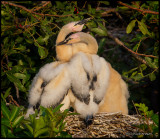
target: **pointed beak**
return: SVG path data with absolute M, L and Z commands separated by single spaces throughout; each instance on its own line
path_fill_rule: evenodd
M 60 42 L 54 46 L 58 46 L 61 45 L 66 44 L 65 40 L 61 42 Z
M 85 119 L 84 118 L 84 122 L 86 126 L 87 127 L 93 123 L 93 115 L 87 115 Z
M 82 20 L 75 24 L 74 26 L 78 25 L 82 25 L 87 23 L 91 18 L 87 18 L 87 19 Z
M 69 38 L 65 40 L 60 42 L 56 45 L 54 46 L 64 45 L 62 44 L 67 44 L 69 40 L 73 39 L 71 38 Z

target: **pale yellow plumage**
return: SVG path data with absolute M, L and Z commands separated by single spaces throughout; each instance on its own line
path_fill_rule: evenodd
M 107 62 L 108 65 L 110 70 L 110 76 L 109 85 L 106 91 L 105 97 L 104 98 L 102 102 L 100 103 L 98 112 L 116 112 L 120 111 L 125 114 L 128 114 L 128 105 L 127 107 L 129 95 L 128 88 L 126 84 L 121 77 L 121 76 L 117 71 L 113 69 L 109 63 Z M 68 43 L 58 46 L 57 45 L 57 49 L 59 46 L 59 51 L 61 51 L 62 49 L 63 52 L 60 57 L 64 57 L 62 59 L 60 58 L 62 61 L 69 61 L 76 53 L 81 52 L 93 54 L 96 54 L 98 49 L 97 41 L 95 44 L 95 39 L 91 37 L 90 39 L 89 36 L 90 35 L 82 32 L 78 32 L 70 36 L 69 38 L 73 38 L 67 42 Z M 72 99 L 73 100 L 74 100 L 73 97 L 75 96 L 71 95 Z M 69 51 L 70 53 L 67 52 Z
M 76 109 L 78 110 L 78 106 L 82 104 L 75 96 L 75 95 L 70 88 L 71 87 L 74 76 L 80 80 L 79 76 L 83 75 L 86 79 L 87 82 L 88 74 L 89 72 L 89 78 L 93 79 L 95 75 L 91 72 L 96 72 L 98 67 L 102 67 L 100 65 L 96 67 L 96 65 L 94 61 L 94 57 L 99 57 L 94 55 L 98 52 L 98 46 L 97 42 L 94 37 L 89 34 L 81 32 L 76 33 L 71 35 L 66 39 L 66 43 L 60 43 L 65 41 L 65 37 L 71 32 L 81 31 L 83 27 L 83 23 L 82 25 L 73 26 L 79 22 L 73 22 L 68 24 L 63 27 L 58 35 L 56 42 L 56 51 L 59 62 L 53 62 L 53 70 L 51 70 L 47 67 L 45 73 L 45 70 L 37 74 L 32 84 L 30 92 L 29 103 L 29 107 L 28 111 L 26 115 L 28 115 L 33 112 L 33 106 L 39 101 L 41 96 L 41 104 L 46 107 L 53 105 L 60 103 L 64 104 L 61 109 L 62 111 L 68 108 L 72 105 Z M 94 93 L 94 91 L 90 91 L 90 95 L 92 99 L 96 96 L 97 98 L 101 100 L 98 104 L 98 110 L 97 105 L 93 104 L 92 106 L 88 106 L 84 103 L 82 107 L 79 111 L 83 114 L 83 108 L 85 105 L 86 110 L 92 108 L 91 113 L 94 113 L 94 105 L 97 112 L 116 112 L 120 111 L 125 114 L 128 114 L 128 106 L 127 106 L 129 95 L 128 89 L 126 84 L 123 80 L 118 72 L 114 70 L 108 62 L 101 63 L 108 67 L 108 71 L 104 68 L 100 73 L 98 72 L 96 73 L 97 79 L 103 83 L 103 77 L 107 78 L 106 83 L 107 81 L 105 94 L 102 100 L 100 98 L 104 95 L 100 95 L 101 97 Z M 75 73 L 74 68 L 79 68 L 80 64 L 82 68 L 82 73 Z M 78 58 L 78 55 L 75 64 L 73 58 L 80 53 L 78 52 L 84 52 Z M 50 82 L 43 88 L 41 86 L 48 78 Z M 84 62 L 83 60 L 86 55 L 89 62 Z M 97 65 L 100 63 L 99 58 L 97 60 Z M 85 68 L 89 68 L 87 72 L 86 72 Z M 56 90 L 55 94 L 52 90 Z M 43 90 L 43 94 L 41 95 L 42 91 Z M 81 82 L 83 85 L 83 80 Z M 92 101 L 88 103 L 93 103 Z M 74 82 L 76 83 L 76 79 Z M 77 84 L 78 86 L 78 79 Z M 84 113 L 88 112 L 86 111 Z

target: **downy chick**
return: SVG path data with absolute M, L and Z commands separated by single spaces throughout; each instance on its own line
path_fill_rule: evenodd
M 89 34 L 83 32 L 79 32 L 71 35 L 66 39 L 60 43 L 56 46 L 58 48 L 56 49 L 60 48 L 59 50 L 60 50 L 62 47 L 63 51 L 59 51 L 59 52 L 59 56 L 62 57 L 58 60 L 65 61 L 69 61 L 76 53 L 81 52 L 92 54 L 96 54 L 98 50 L 98 45 L 96 39 Z
M 51 97 L 50 99 L 50 95 L 46 95 L 49 93 L 43 93 L 46 92 L 52 92 L 52 95 L 54 95 L 54 91 L 51 91 L 56 88 L 57 90 L 57 87 L 54 87 L 60 84 L 61 85 L 63 85 L 63 81 L 69 84 L 69 78 L 68 81 L 67 81 L 64 75 L 66 75 L 65 71 L 62 71 L 63 68 L 65 64 L 62 63 L 64 62 L 53 62 L 49 64 L 47 64 L 41 68 L 34 78 L 32 82 L 31 89 L 30 87 L 29 94 L 29 104 L 26 116 L 27 118 L 30 114 L 34 113 L 33 107 L 38 103 L 39 103 L 44 106 L 48 106 L 52 104 L 52 105 L 59 104 L 61 101 L 66 104 L 60 108 L 63 110 L 69 107 L 69 97 L 67 96 L 64 98 L 64 95 L 60 100 L 58 99 L 57 98 L 57 103 L 54 99 L 54 97 Z M 70 33 L 73 32 L 81 31 L 84 25 L 89 19 L 85 19 L 85 20 L 78 21 L 76 22 L 72 22 L 62 27 L 62 28 L 59 34 L 58 35 L 56 42 L 56 44 L 61 43 L 61 41 L 64 41 L 66 36 Z M 59 89 L 60 90 L 66 90 L 66 87 L 62 87 L 60 86 Z M 54 102 L 51 101 L 49 100 L 53 98 Z M 59 93 L 58 97 L 60 97 L 60 94 L 58 90 L 57 92 Z M 57 50 L 57 54 L 58 56 L 59 49 Z M 55 93 L 55 97 L 57 97 L 56 95 Z M 67 84 L 66 86 L 68 86 Z M 47 98 L 48 96 L 48 100 Z M 62 99 L 63 97 L 64 99 Z M 66 71 L 67 73 L 67 70 Z
M 71 57 L 69 56 L 73 54 L 71 52 L 70 49 L 66 46 L 60 44 L 63 44 L 66 38 L 70 33 L 74 32 L 78 32 L 82 30 L 85 23 L 89 20 L 91 19 L 89 18 L 85 19 L 80 21 L 72 22 L 64 26 L 63 26 L 58 35 L 56 42 L 56 49 L 57 59 L 61 61 L 68 61 L 69 58 L 67 56 Z M 65 54 L 67 55 L 64 55 Z

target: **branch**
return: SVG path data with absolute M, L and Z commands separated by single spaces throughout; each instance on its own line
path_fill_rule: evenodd
M 57 15 L 43 14 L 34 12 L 31 10 L 30 10 L 23 6 L 19 5 L 9 2 L 1 1 L 2 4 L 6 4 L 16 7 L 18 7 L 30 13 L 42 16 L 49 16 L 62 17 L 70 16 L 73 14 L 65 15 Z
M 19 107 L 19 104 L 15 101 L 11 95 L 7 96 L 10 98 L 15 105 Z
M 36 11 L 40 10 L 40 9 L 45 7 L 46 6 L 51 3 L 50 1 L 46 1 L 41 7 L 38 7 L 34 9 L 32 9 L 32 11 Z
M 102 17 L 106 16 L 110 16 L 110 14 L 108 14 L 112 12 L 115 13 L 122 21 L 122 18 L 120 14 L 116 11 L 116 8 L 110 8 L 102 7 L 98 7 L 96 8 L 97 12 L 98 10 L 102 10 L 106 11 L 102 13 Z
M 148 10 L 142 10 L 138 8 L 133 7 L 120 1 L 118 1 L 118 3 L 131 9 L 136 10 L 143 13 L 146 13 L 159 15 L 159 12 L 152 11 Z
M 122 75 L 123 80 L 124 80 L 129 83 L 136 85 L 140 83 L 129 78 L 127 78 L 123 76 Z
M 108 30 L 108 37 L 114 40 L 116 43 L 124 48 L 129 52 L 137 59 L 141 62 L 150 67 L 146 61 L 137 55 L 139 55 L 149 57 L 151 57 L 158 58 L 158 57 L 150 55 L 140 54 L 133 51 L 124 45 L 124 43 L 117 38 L 111 35 L 111 34 Z
M 124 45 L 124 43 L 117 38 L 112 36 L 110 32 L 108 32 L 109 37 L 113 39 L 116 43 L 122 46 L 128 51 L 132 53 L 132 54 L 139 55 L 147 57 L 158 58 L 157 56 L 150 55 L 142 54 L 135 52 L 130 49 Z

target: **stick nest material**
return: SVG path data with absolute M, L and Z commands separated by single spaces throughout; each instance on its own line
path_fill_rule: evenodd
M 146 134 L 144 131 L 139 128 L 134 126 L 134 125 L 138 125 L 141 123 L 142 125 L 142 121 L 139 120 L 138 115 L 126 115 L 119 112 L 115 113 L 99 113 L 94 116 L 93 122 L 90 126 L 86 127 L 86 126 L 84 123 L 83 119 L 80 118 L 79 115 L 71 115 L 67 117 L 66 116 L 65 122 L 66 120 L 66 127 L 64 131 L 66 131 L 74 138 L 98 138 L 102 137 L 107 138 L 120 138 L 129 137 L 131 138 L 136 135 L 142 135 Z

